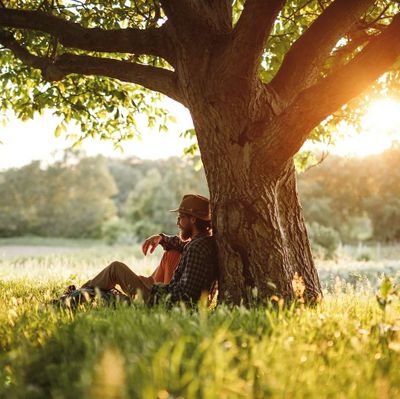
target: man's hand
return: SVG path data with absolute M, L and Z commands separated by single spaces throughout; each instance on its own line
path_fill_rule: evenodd
M 157 246 L 158 246 L 162 238 L 160 235 L 153 235 L 145 240 L 142 246 L 142 250 L 144 255 L 146 256 L 149 249 L 150 249 L 150 254 L 152 254 Z

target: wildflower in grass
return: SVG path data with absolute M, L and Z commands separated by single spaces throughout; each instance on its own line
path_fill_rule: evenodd
M 301 276 L 296 272 L 292 280 L 292 284 L 295 300 L 299 303 L 304 304 L 305 300 L 304 298 L 305 286 L 304 280 L 302 276 Z
M 387 306 L 390 305 L 395 297 L 399 295 L 399 287 L 395 285 L 390 277 L 385 276 L 382 281 L 379 288 L 379 292 L 377 293 L 376 297 L 378 304 L 383 311 L 383 315 L 385 319 Z

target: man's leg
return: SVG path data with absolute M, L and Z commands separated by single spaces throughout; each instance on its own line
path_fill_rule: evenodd
M 162 283 L 167 284 L 169 283 L 176 268 L 179 263 L 181 257 L 181 253 L 177 251 L 172 250 L 165 251 L 161 259 L 160 264 L 156 270 L 155 270 L 151 276 L 156 283 Z
M 87 287 L 98 288 L 104 290 L 108 290 L 113 288 L 118 284 L 125 293 L 133 297 L 140 290 L 145 301 L 147 300 L 150 294 L 152 282 L 143 280 L 131 270 L 128 266 L 121 262 L 115 261 L 104 269 L 95 277 L 84 284 L 81 288 L 89 288 Z

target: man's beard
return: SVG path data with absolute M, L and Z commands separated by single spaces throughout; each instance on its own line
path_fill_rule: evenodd
M 182 240 L 185 241 L 186 241 L 191 238 L 193 233 L 192 228 L 193 227 L 189 227 L 187 228 L 181 228 L 180 231 L 179 235 Z

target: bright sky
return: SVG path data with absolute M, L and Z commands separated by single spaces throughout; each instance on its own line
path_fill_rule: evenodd
M 5 126 L 0 128 L 0 171 L 12 167 L 20 167 L 34 160 L 43 160 L 51 163 L 61 156 L 63 149 L 71 147 L 72 141 L 66 140 L 64 136 L 54 137 L 54 131 L 59 121 L 50 114 L 38 117 L 31 121 L 23 122 L 16 120 Z M 145 126 L 140 130 L 144 132 L 141 140 L 137 139 L 126 141 L 122 144 L 124 151 L 122 152 L 113 148 L 113 144 L 108 141 L 101 141 L 97 139 L 88 139 L 84 141 L 81 147 L 89 156 L 100 154 L 112 157 L 126 157 L 134 155 L 144 159 L 150 159 L 167 158 L 171 156 L 183 154 L 183 149 L 190 144 L 190 140 L 179 137 L 180 133 L 193 127 L 191 118 L 187 109 L 173 100 L 168 99 L 162 104 L 169 112 L 175 116 L 176 124 L 170 123 L 168 133 L 160 133 L 157 129 L 152 130 Z
M 48 116 L 43 116 L 27 122 L 15 121 L 0 129 L 0 170 L 12 167 L 19 167 L 34 160 L 53 161 L 61 154 L 63 149 L 70 147 L 72 142 L 66 140 L 62 137 L 54 138 L 54 131 L 58 120 Z M 381 152 L 390 147 L 394 139 L 400 142 L 400 103 L 386 97 L 373 101 L 362 121 L 362 134 L 358 133 L 344 123 L 341 128 L 344 138 L 338 140 L 334 148 L 329 148 L 330 152 L 340 155 L 363 156 Z M 161 133 L 144 128 L 149 131 L 144 133 L 142 141 L 133 140 L 123 143 L 124 151 L 123 153 L 114 149 L 111 142 L 89 139 L 84 142 L 82 147 L 88 155 L 102 154 L 108 156 L 119 156 L 124 157 L 134 155 L 146 159 L 166 158 L 175 155 L 182 155 L 184 147 L 188 145 L 189 141 L 179 137 L 179 133 L 192 127 L 191 117 L 187 109 L 172 100 L 167 99 L 164 106 L 174 115 L 177 122 L 175 126 L 171 123 L 169 133 Z
M 395 140 L 400 142 L 400 102 L 389 98 L 381 98 L 371 102 L 368 110 L 362 119 L 361 124 L 362 132 L 358 133 L 354 129 L 344 124 L 341 128 L 344 138 L 338 141 L 335 146 L 334 152 L 339 155 L 362 156 L 373 154 L 377 154 L 389 148 Z

